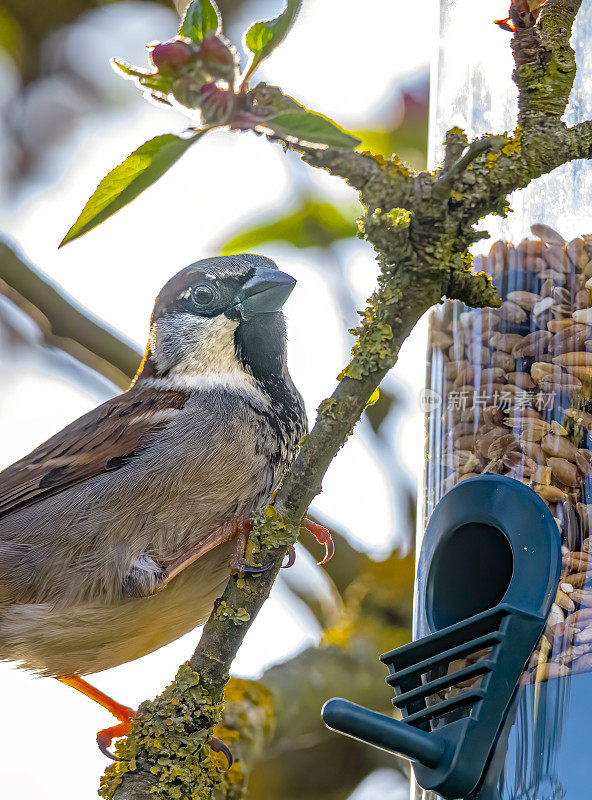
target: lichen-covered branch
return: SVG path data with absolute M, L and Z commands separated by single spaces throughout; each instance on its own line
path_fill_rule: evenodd
M 103 375 L 123 389 L 127 388 L 140 363 L 142 355 L 133 345 L 90 314 L 34 267 L 10 245 L 5 241 L 0 241 L 0 281 L 16 294 L 12 296 L 35 321 L 40 327 L 46 343 L 64 350 L 75 358 Z
M 464 148 L 464 153 L 454 160 L 454 154 L 457 142 L 450 139 L 447 143 L 447 149 L 443 173 L 438 178 L 433 188 L 434 195 L 443 199 L 448 198 L 456 180 L 479 155 L 492 148 L 501 148 L 505 143 L 505 136 L 492 136 L 476 140 Z
M 592 158 L 592 121 L 588 120 L 567 129 L 564 134 L 571 152 L 579 154 L 575 156 L 575 158 L 589 159 Z
M 539 140 L 549 128 L 559 127 L 561 118 L 565 110 L 576 72 L 575 54 L 569 43 L 573 23 L 583 0 L 554 0 L 542 8 L 538 25 L 530 28 L 517 27 L 512 42 L 512 47 L 516 66 L 513 77 L 519 89 L 519 123 L 525 133 L 525 144 L 532 137 Z
M 500 305 L 490 281 L 484 274 L 472 275 L 469 247 L 484 234 L 477 232 L 474 224 L 489 213 L 506 214 L 508 194 L 571 159 L 589 157 L 592 150 L 592 122 L 567 129 L 561 120 L 575 74 L 575 61 L 569 43 L 571 27 L 580 4 L 577 0 L 547 0 L 535 29 L 518 30 L 513 40 L 521 127 L 494 140 L 487 136 L 469 143 L 458 128 L 448 133 L 446 160 L 440 169 L 413 175 L 395 156 L 388 161 L 370 154 L 285 144 L 300 153 L 305 162 L 342 178 L 359 191 L 364 210 L 359 233 L 375 248 L 380 268 L 377 288 L 362 315 L 351 359 L 331 397 L 320 405 L 316 423 L 277 493 L 274 505 L 257 525 L 251 541 L 259 560 L 272 563 L 273 568 L 259 577 L 232 577 L 221 600 L 230 614 L 212 613 L 188 668 L 183 668 L 175 685 L 140 714 L 132 735 L 119 751 L 125 761 L 109 769 L 102 796 L 119 800 L 136 800 L 147 797 L 140 783 L 144 771 L 155 775 L 153 791 L 159 797 L 205 798 L 220 796 L 220 775 L 209 770 L 205 747 L 188 753 L 188 742 L 202 743 L 220 717 L 223 693 L 233 659 L 252 620 L 267 597 L 287 546 L 295 542 L 303 515 L 319 490 L 328 466 L 346 440 L 383 377 L 396 361 L 401 345 L 420 316 L 445 295 L 475 306 Z M 178 703 L 184 708 L 182 722 L 166 725 L 167 714 L 176 720 Z M 189 674 L 194 682 L 191 697 L 187 698 L 186 683 Z M 169 762 L 175 753 L 176 773 Z M 154 733 L 154 720 L 163 720 Z

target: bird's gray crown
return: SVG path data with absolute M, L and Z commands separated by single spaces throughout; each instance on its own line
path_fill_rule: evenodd
M 210 280 L 236 280 L 239 286 L 253 276 L 257 268 L 278 269 L 274 261 L 266 257 L 249 253 L 228 256 L 222 256 L 206 258 L 193 263 L 176 273 L 163 287 L 159 294 L 154 309 L 153 320 L 169 312 L 179 299 L 201 279 Z

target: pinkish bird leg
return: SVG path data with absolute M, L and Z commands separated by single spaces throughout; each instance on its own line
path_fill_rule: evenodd
M 312 534 L 318 543 L 324 545 L 325 549 L 325 555 L 321 562 L 316 562 L 320 565 L 324 564 L 332 558 L 334 554 L 334 543 L 332 539 L 330 531 L 324 527 L 308 519 L 304 519 L 302 525 L 308 532 Z
M 176 576 L 200 558 L 222 543 L 234 540 L 234 546 L 230 561 L 231 568 L 237 571 L 259 573 L 273 565 L 255 566 L 248 563 L 244 557 L 246 542 L 253 526 L 253 521 L 240 517 L 235 517 L 224 523 L 202 539 L 195 547 L 173 561 L 163 573 L 163 577 L 147 592 L 130 591 L 129 586 L 125 587 L 129 593 L 139 596 L 145 596 L 159 592 Z
M 236 543 L 231 558 L 231 567 L 235 569 L 234 561 L 236 552 L 240 551 L 241 555 L 244 554 L 245 543 L 252 528 L 252 521 L 242 518 L 232 518 L 203 538 L 194 549 L 180 557 L 169 566 L 167 575 L 159 588 L 163 588 L 174 577 L 201 557 L 220 544 L 235 539 Z
M 97 744 L 102 753 L 113 760 L 120 760 L 109 751 L 109 747 L 113 739 L 127 735 L 131 728 L 131 724 L 136 713 L 133 709 L 118 703 L 110 697 L 90 684 L 78 675 L 58 676 L 57 678 L 60 682 L 77 690 L 109 711 L 120 723 L 97 732 Z
M 235 540 L 235 545 L 230 562 L 232 569 L 245 573 L 260 573 L 273 567 L 273 561 L 265 565 L 253 565 L 248 562 L 245 557 L 245 550 L 247 541 L 253 527 L 253 520 L 242 521 L 238 534 Z

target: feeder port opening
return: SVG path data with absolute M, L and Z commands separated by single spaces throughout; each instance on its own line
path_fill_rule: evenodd
M 477 522 L 469 522 L 457 528 L 444 537 L 437 547 L 429 571 L 426 611 L 431 630 L 437 631 L 467 619 L 499 604 L 507 591 L 513 574 L 513 558 L 511 545 L 502 531 L 493 526 Z

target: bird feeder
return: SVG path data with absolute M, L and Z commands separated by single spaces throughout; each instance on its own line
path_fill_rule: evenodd
M 495 242 L 484 251 L 476 248 L 475 269 L 489 273 L 503 301 L 500 309 L 469 309 L 457 301 L 446 301 L 431 312 L 424 406 L 426 410 L 426 459 L 416 581 L 414 642 L 382 656 L 399 714 L 388 718 L 336 698 L 325 705 L 324 718 L 329 727 L 410 758 L 414 770 L 416 799 L 467 798 L 474 800 L 579 800 L 591 794 L 587 760 L 592 731 L 592 571 L 589 567 L 592 536 L 592 164 L 582 161 L 568 164 L 510 197 L 511 214 L 486 220 L 484 226 Z M 454 124 L 471 136 L 514 129 L 516 122 L 516 89 L 511 81 L 512 63 L 509 42 L 474 0 L 442 0 L 439 60 L 434 78 L 431 124 L 432 165 L 441 160 L 444 132 Z M 592 116 L 592 3 L 584 3 L 576 21 L 572 43 L 578 57 L 578 73 L 565 119 L 570 126 Z

